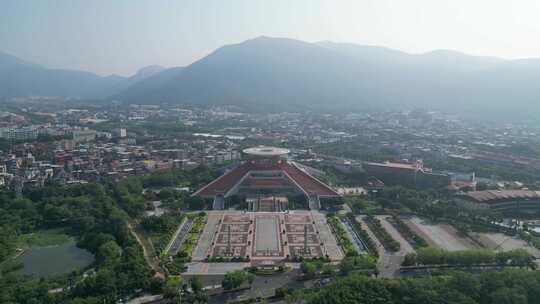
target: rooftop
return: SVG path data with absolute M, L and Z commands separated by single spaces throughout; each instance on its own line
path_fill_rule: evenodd
M 289 179 L 307 195 L 318 195 L 324 197 L 335 197 L 339 194 L 327 185 L 313 177 L 298 167 L 294 163 L 282 162 L 268 166 L 255 163 L 248 161 L 219 177 L 193 194 L 205 197 L 209 197 L 219 195 L 225 195 L 251 171 L 272 170 L 279 170 L 285 173 Z M 281 183 L 273 181 L 270 182 L 266 179 L 256 182 L 258 186 L 276 187 L 281 187 L 285 185 Z
M 403 163 L 384 162 L 384 163 L 367 162 L 366 164 L 374 166 L 378 166 L 385 167 L 401 169 L 409 169 L 414 170 L 418 169 L 418 168 L 417 164 Z
M 465 193 L 463 196 L 474 200 L 478 202 L 488 202 L 498 200 L 521 199 L 536 199 L 540 198 L 540 191 L 522 190 L 487 190 L 485 191 L 473 191 Z
M 250 155 L 261 156 L 279 156 L 288 154 L 290 151 L 287 149 L 275 147 L 265 146 L 259 146 L 255 147 L 249 148 L 243 150 L 243 152 Z

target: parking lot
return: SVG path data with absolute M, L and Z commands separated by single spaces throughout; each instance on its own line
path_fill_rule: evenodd
M 487 248 L 493 249 L 499 251 L 508 251 L 520 248 L 524 249 L 537 258 L 540 258 L 540 250 L 537 249 L 529 245 L 524 241 L 514 236 L 509 236 L 502 233 L 471 233 L 471 236 L 477 240 L 483 245 Z
M 456 229 L 448 224 L 442 223 L 431 223 L 427 220 L 416 217 L 412 217 L 404 222 L 409 225 L 411 229 L 426 240 L 430 245 L 435 246 L 448 251 L 456 251 L 478 248 L 481 247 L 468 237 L 460 235 Z

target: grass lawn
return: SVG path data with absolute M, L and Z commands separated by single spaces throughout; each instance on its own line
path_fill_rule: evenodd
M 24 234 L 19 236 L 16 242 L 17 248 L 25 248 L 35 246 L 41 247 L 48 246 L 52 246 L 61 245 L 66 243 L 72 240 L 72 237 L 64 233 L 62 229 L 52 229 L 48 230 L 41 230 L 34 233 Z

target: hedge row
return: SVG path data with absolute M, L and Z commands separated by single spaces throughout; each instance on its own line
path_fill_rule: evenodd
M 379 254 L 377 249 L 377 245 L 367 232 L 363 229 L 361 225 L 357 220 L 353 213 L 348 213 L 347 216 L 355 231 L 362 240 L 364 243 L 368 248 L 368 250 L 369 254 L 377 258 L 379 257 Z
M 410 253 L 405 257 L 402 266 L 427 265 L 451 265 L 462 266 L 485 265 L 494 265 L 507 266 L 526 267 L 536 269 L 535 258 L 524 249 L 517 249 L 505 252 L 496 252 L 486 249 L 474 249 L 450 252 L 434 247 L 419 248 L 416 253 Z
M 155 255 L 159 256 L 166 253 L 164 251 L 176 231 L 178 227 L 174 226 L 169 229 L 169 230 L 162 234 L 157 236 L 151 237 L 152 242 L 155 250 Z M 184 221 L 185 214 L 183 214 L 177 219 L 178 223 L 182 223 L 183 219 Z
M 354 256 L 359 255 L 355 247 L 348 237 L 346 232 L 341 223 L 339 218 L 333 215 L 329 215 L 327 219 L 329 224 L 333 231 L 337 239 L 338 244 L 343 250 L 347 256 Z
M 205 213 L 200 213 L 195 216 L 189 215 L 193 218 L 193 223 L 184 241 L 179 250 L 177 257 L 184 259 L 184 262 L 189 262 L 191 259 L 191 254 L 197 244 L 199 238 L 203 230 L 207 220 L 207 217 Z
M 177 255 L 171 259 L 169 259 L 164 256 L 163 266 L 168 270 L 170 274 L 177 274 L 181 273 L 184 269 L 184 263 L 191 262 L 191 254 L 195 247 L 198 241 L 199 237 L 203 230 L 207 220 L 207 215 L 203 212 L 196 215 L 188 215 L 188 217 L 194 220 L 194 221 L 184 241 L 181 246 Z
M 365 217 L 366 222 L 372 230 L 375 235 L 379 240 L 382 244 L 384 248 L 390 251 L 394 252 L 399 251 L 400 247 L 400 243 L 393 239 L 389 233 L 384 228 L 381 223 L 380 220 L 371 215 Z
M 428 245 L 428 243 L 421 237 L 417 234 L 397 216 L 394 215 L 391 222 L 398 232 L 411 244 L 414 249 L 416 249 L 429 246 Z

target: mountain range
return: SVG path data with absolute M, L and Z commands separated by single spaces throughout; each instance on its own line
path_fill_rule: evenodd
M 420 107 L 459 113 L 520 117 L 537 116 L 540 112 L 540 59 L 507 60 L 493 57 L 473 56 L 453 51 L 441 50 L 420 54 L 411 54 L 383 47 L 327 42 L 310 43 L 292 39 L 260 37 L 237 44 L 224 46 L 186 67 L 163 68 L 155 66 L 144 68 L 131 77 L 108 76 L 104 77 L 81 71 L 49 69 L 0 52 L 0 97 L 39 95 L 86 98 L 113 99 L 128 103 L 233 104 L 256 110 L 300 110 L 304 109 L 349 110 Z
M 134 75 L 130 77 L 125 77 L 114 75 L 104 77 L 89 72 L 74 70 L 46 68 L 40 65 L 28 62 L 11 55 L 0 52 L 0 99 L 15 97 L 40 96 L 47 96 L 71 98 L 94 99 L 103 99 L 126 89 L 132 85 L 164 70 L 164 68 L 156 65 L 142 68 Z

